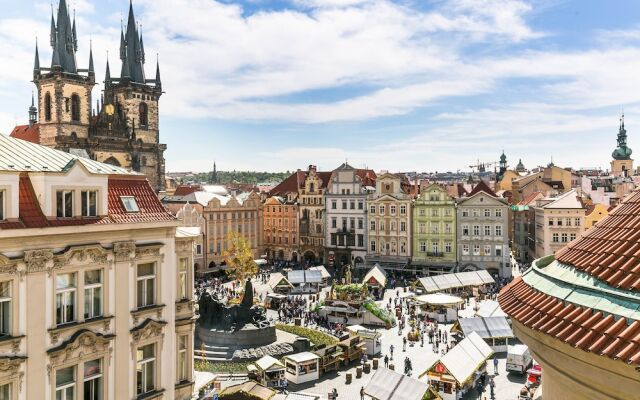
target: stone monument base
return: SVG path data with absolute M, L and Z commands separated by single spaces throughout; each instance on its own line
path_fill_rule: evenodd
M 196 328 L 199 339 L 208 345 L 231 346 L 238 348 L 265 346 L 276 342 L 277 339 L 275 326 L 271 325 L 264 328 L 258 328 L 251 324 L 248 324 L 241 329 L 237 331 L 220 330 L 213 328 L 209 328 L 198 326 Z

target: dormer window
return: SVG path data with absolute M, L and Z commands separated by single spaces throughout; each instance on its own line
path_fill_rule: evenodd
M 82 217 L 97 217 L 97 191 L 81 191 Z
M 56 192 L 56 214 L 58 218 L 68 218 L 73 217 L 73 191 L 67 190 L 60 190 Z
M 132 213 L 139 212 L 139 208 L 136 201 L 134 196 L 120 196 L 120 198 L 124 207 L 127 212 Z

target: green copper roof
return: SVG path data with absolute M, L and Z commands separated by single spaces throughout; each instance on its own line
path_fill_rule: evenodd
M 632 153 L 632 149 L 628 147 L 626 142 L 627 138 L 626 130 L 624 126 L 624 113 L 620 120 L 619 132 L 617 136 L 617 141 L 618 147 L 613 151 L 612 156 L 615 160 L 629 160 Z
M 569 265 L 554 261 L 547 266 L 540 268 L 535 261 L 531 268 L 522 275 L 526 284 L 541 292 L 579 306 L 586 307 L 601 311 L 606 314 L 611 314 L 633 320 L 640 320 L 640 294 L 612 287 Z

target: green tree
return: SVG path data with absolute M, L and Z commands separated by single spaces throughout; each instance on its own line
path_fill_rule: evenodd
M 237 232 L 228 232 L 226 239 L 228 244 L 227 249 L 223 254 L 227 267 L 228 265 L 227 274 L 233 279 L 238 279 L 242 287 L 247 278 L 257 273 L 258 267 L 253 258 L 253 255 L 250 247 L 244 237 Z

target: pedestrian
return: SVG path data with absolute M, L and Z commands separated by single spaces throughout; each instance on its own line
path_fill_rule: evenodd
M 406 339 L 406 337 L 403 337 L 403 352 L 407 351 L 406 350 L 407 337 Z
M 391 343 L 390 350 L 390 355 L 391 355 L 390 359 L 393 360 L 394 345 L 392 344 Z
M 493 378 L 494 377 L 490 378 L 489 387 L 490 385 L 490 395 L 491 399 L 495 399 L 495 382 Z
M 422 332 L 420 335 L 421 345 L 422 348 L 424 344 L 424 335 Z
M 332 395 L 334 400 L 335 399 L 338 397 L 338 393 L 336 388 L 333 388 Z
M 499 374 L 498 369 L 498 361 L 497 357 L 494 357 L 493 363 L 494 365 L 494 374 L 497 375 Z
M 362 386 L 360 390 L 360 399 L 363 400 L 364 400 L 364 387 Z
M 385 355 L 384 360 L 385 368 L 388 368 L 389 362 L 389 356 L 387 355 Z

